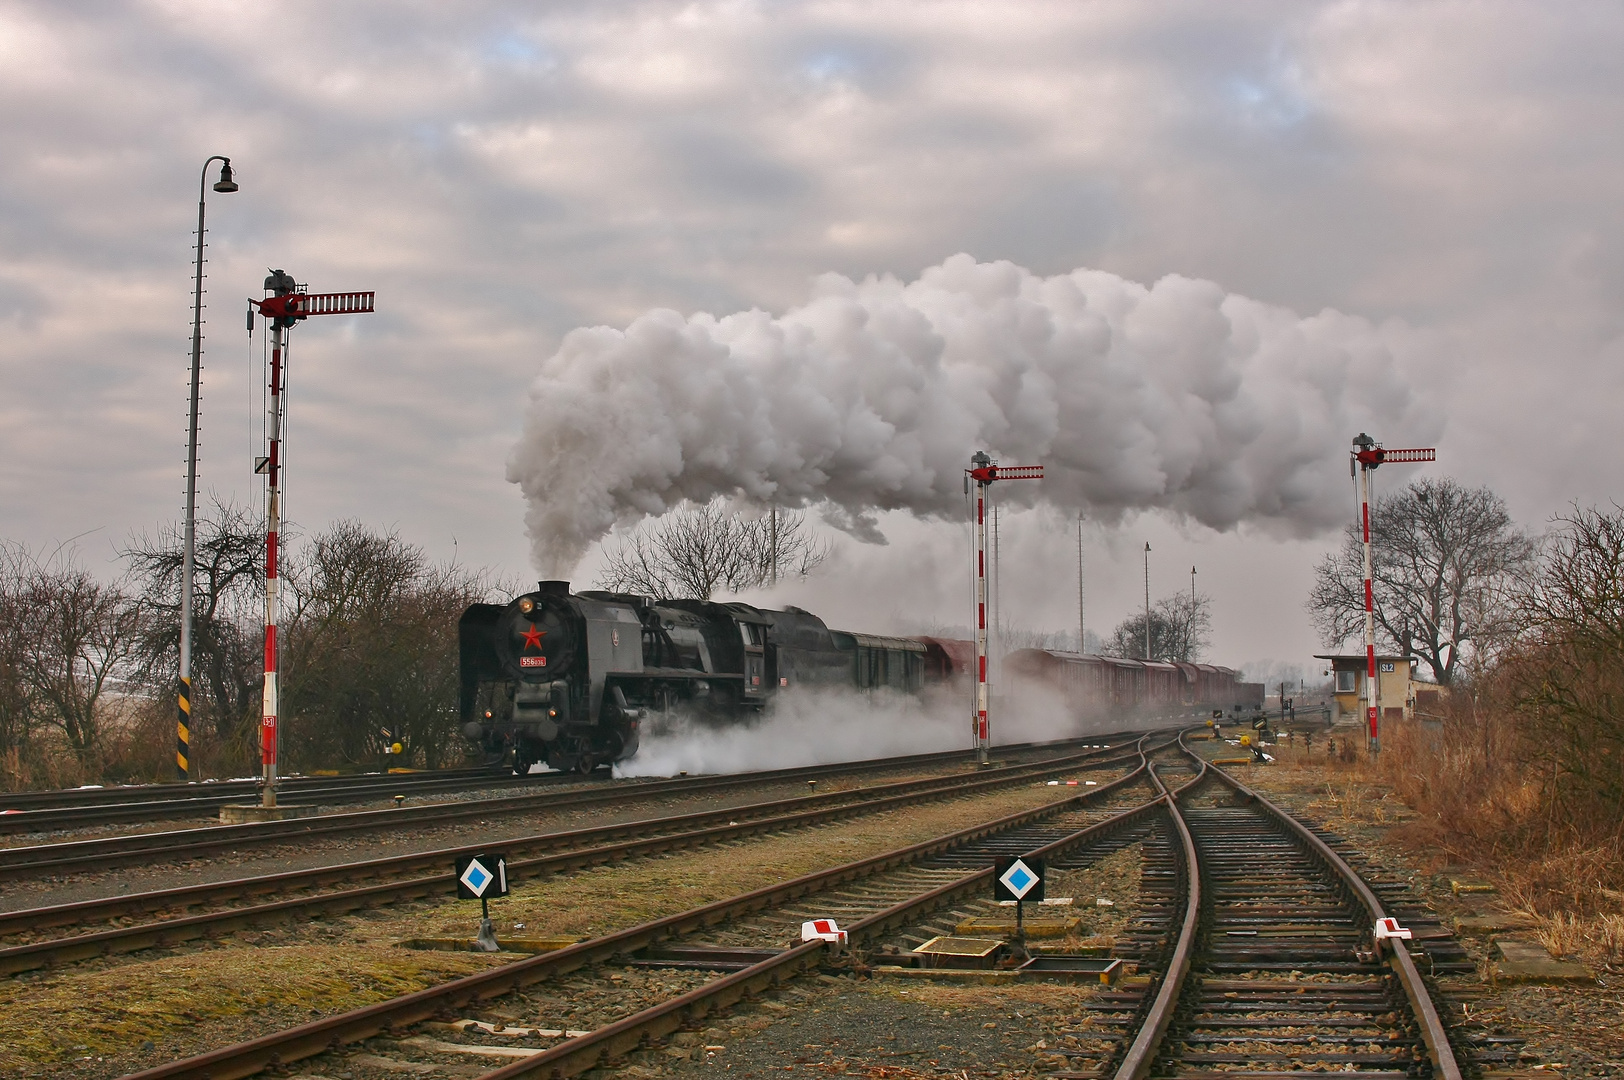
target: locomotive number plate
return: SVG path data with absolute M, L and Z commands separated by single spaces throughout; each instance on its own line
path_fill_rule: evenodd
M 525 656 L 520 658 L 520 666 L 526 668 L 546 666 L 546 656 Z

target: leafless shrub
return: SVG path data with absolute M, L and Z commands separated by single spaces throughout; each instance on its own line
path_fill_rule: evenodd
M 191 721 L 193 756 L 203 774 L 221 765 L 239 771 L 257 752 L 263 660 L 264 562 L 265 529 L 264 520 L 240 505 L 215 501 L 197 522 L 193 613 Z M 135 536 L 123 553 L 147 616 L 135 658 L 135 676 L 156 701 L 174 703 L 179 665 L 181 575 L 183 567 L 182 533 L 177 526 L 163 526 L 153 535 Z M 168 710 L 171 727 L 175 710 Z
M 142 609 L 117 583 L 101 583 L 75 561 L 71 552 L 59 550 L 43 561 L 16 544 L 0 548 L 0 724 L 5 766 L 12 771 L 11 782 L 22 779 L 25 758 L 39 758 L 46 734 L 60 739 L 80 772 L 94 776 L 100 772 L 105 701 L 112 683 L 127 671 L 142 629 Z
M 489 585 L 483 576 L 459 566 L 432 564 L 421 549 L 390 533 L 377 533 L 354 521 L 340 521 L 316 536 L 286 574 L 290 602 L 280 666 L 285 745 L 289 762 L 329 767 L 342 762 L 380 764 L 383 748 L 398 739 L 406 751 L 395 763 L 439 767 L 457 752 L 458 620 L 466 605 L 484 597 Z

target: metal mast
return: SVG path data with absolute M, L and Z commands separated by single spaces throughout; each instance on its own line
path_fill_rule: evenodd
M 1379 755 L 1380 744 L 1378 671 L 1375 655 L 1375 625 L 1373 595 L 1373 569 L 1369 504 L 1372 472 L 1383 463 L 1428 462 L 1435 460 L 1435 448 L 1420 448 L 1397 450 L 1385 450 L 1364 432 L 1353 440 L 1354 449 L 1350 469 L 1356 464 L 1360 470 L 1365 622 L 1365 645 L 1367 657 L 1367 677 L 1365 689 L 1366 712 L 1371 752 Z
M 263 774 L 262 806 L 276 807 L 278 725 L 279 721 L 277 633 L 279 614 L 279 548 L 282 426 L 286 407 L 283 392 L 285 381 L 284 331 L 311 315 L 364 313 L 373 311 L 374 293 L 366 292 L 309 295 L 301 292 L 292 276 L 275 269 L 264 281 L 264 290 L 272 295 L 260 301 L 249 300 L 269 322 L 271 339 L 267 425 L 268 455 L 256 462 L 256 471 L 267 476 L 266 602 L 261 742 Z
M 1147 541 L 1144 548 L 1144 593 L 1145 637 L 1144 655 L 1147 662 L 1152 659 L 1151 648 L 1152 639 L 1151 633 L 1150 607 L 1148 577 L 1148 556 L 1151 550 L 1151 546 Z
M 977 691 L 976 695 L 975 738 L 980 765 L 990 765 L 989 751 L 987 637 L 987 525 L 986 504 L 987 486 L 1000 479 L 1042 479 L 1043 466 L 1029 466 L 1002 468 L 994 464 L 985 451 L 977 451 L 972 458 L 972 468 L 966 471 L 967 481 L 974 480 L 977 486 L 975 507 L 976 575 L 976 628 L 975 635 Z
M 1078 599 L 1079 621 L 1079 654 L 1086 654 L 1086 617 L 1085 596 L 1083 514 L 1078 515 Z

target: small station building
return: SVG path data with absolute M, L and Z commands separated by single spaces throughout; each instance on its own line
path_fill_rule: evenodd
M 1316 654 L 1316 658 L 1329 662 L 1329 672 L 1333 679 L 1332 723 L 1360 723 L 1364 720 L 1364 689 L 1367 678 L 1368 658 L 1364 653 L 1352 654 Z M 1414 713 L 1416 685 L 1414 671 L 1417 660 L 1412 657 L 1377 654 L 1377 704 L 1384 722 L 1411 719 Z

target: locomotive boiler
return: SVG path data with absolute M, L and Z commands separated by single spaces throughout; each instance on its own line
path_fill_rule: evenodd
M 546 581 L 505 605 L 475 604 L 466 609 L 459 626 L 463 734 L 493 761 L 511 753 L 514 771 L 526 773 L 534 762 L 589 774 L 597 765 L 632 757 L 650 719 L 679 709 L 704 719 L 729 720 L 756 714 L 774 694 L 805 686 L 888 687 L 904 692 L 918 692 L 924 679 L 927 646 L 918 641 L 832 631 L 818 617 L 800 609 L 767 610 L 744 604 L 655 598 L 601 591 L 570 592 L 568 582 Z

